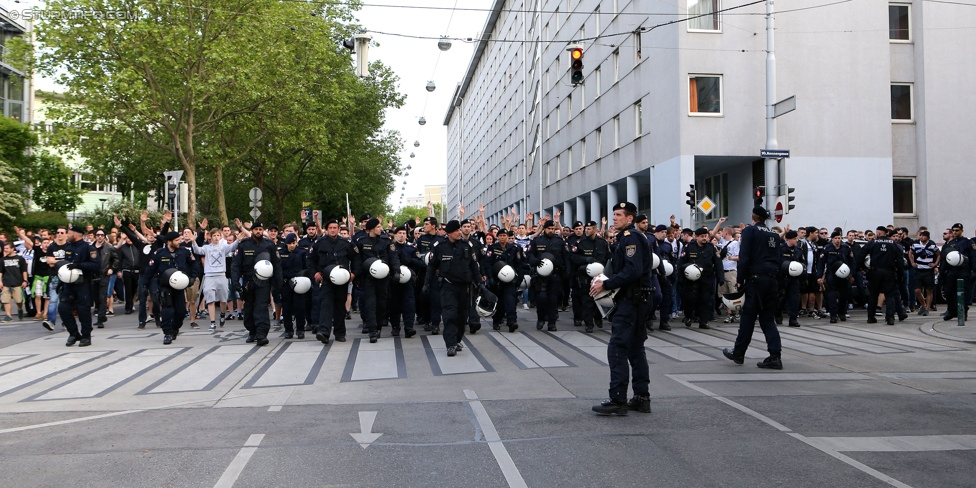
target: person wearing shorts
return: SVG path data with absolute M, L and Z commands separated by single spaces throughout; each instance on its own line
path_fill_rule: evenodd
M 221 314 L 219 320 L 220 327 L 224 326 L 225 320 L 224 315 L 227 311 L 227 302 L 232 299 L 229 283 L 226 276 L 226 256 L 237 249 L 239 240 L 229 243 L 223 240 L 220 229 L 209 230 L 210 244 L 203 245 L 205 232 L 202 228 L 198 233 L 196 241 L 192 243 L 193 252 L 203 258 L 204 275 L 201 290 L 206 304 L 211 322 L 210 329 L 217 329 L 216 312 L 217 303 L 221 308 Z M 206 221 L 200 225 L 205 228 Z M 245 238 L 250 234 L 245 232 Z
M 28 287 L 28 276 L 26 259 L 16 253 L 13 243 L 8 242 L 3 245 L 2 291 L 0 297 L 6 316 L 2 319 L 5 323 L 13 320 L 11 315 L 12 311 L 11 302 L 16 303 L 18 310 L 18 318 L 23 319 L 24 290 Z

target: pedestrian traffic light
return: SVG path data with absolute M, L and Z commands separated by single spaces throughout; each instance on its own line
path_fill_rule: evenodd
M 573 85 L 577 85 L 583 83 L 583 49 L 580 47 L 576 47 L 570 50 L 570 57 L 571 65 L 570 69 L 571 77 L 571 81 Z
M 690 187 L 690 191 L 685 193 L 688 198 L 685 203 L 692 209 L 695 209 L 697 204 L 696 199 L 697 201 L 695 189 L 695 185 L 691 183 Z
M 765 186 L 755 186 L 753 192 L 754 202 L 755 206 L 763 206 L 764 202 L 765 190 Z
M 795 208 L 795 206 L 792 202 L 796 199 L 793 195 L 795 188 L 791 187 L 787 187 L 787 200 L 786 213 Z

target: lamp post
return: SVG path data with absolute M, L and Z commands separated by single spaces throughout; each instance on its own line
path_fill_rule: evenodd
M 101 205 L 101 209 L 104 213 L 104 208 L 105 202 L 109 199 L 105 198 L 100 198 Z

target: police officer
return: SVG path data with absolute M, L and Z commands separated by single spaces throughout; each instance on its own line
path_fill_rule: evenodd
M 175 269 L 184 273 L 191 284 L 196 276 L 193 269 L 192 251 L 180 245 L 181 239 L 179 232 L 169 232 L 161 236 L 166 245 L 156 250 L 152 255 L 145 279 L 151 281 L 155 280 L 158 286 L 158 297 L 161 319 L 160 324 L 164 334 L 163 344 L 168 345 L 177 337 L 182 326 L 187 310 L 186 296 L 184 290 L 176 290 L 171 287 L 169 282 L 163 278 L 163 272 L 170 269 Z
M 436 280 L 428 283 L 418 280 L 418 285 L 420 289 L 418 304 L 418 315 L 425 331 L 429 331 L 433 335 L 439 334 L 441 318 L 440 283 Z M 433 216 L 423 219 L 423 233 L 417 240 L 416 244 L 418 251 L 422 257 L 431 252 L 436 245 L 445 239 L 437 234 L 438 220 Z M 429 292 L 423 292 L 425 284 Z
M 875 239 L 862 246 L 859 262 L 863 263 L 866 258 L 870 258 L 870 268 L 868 272 L 869 295 L 867 323 L 877 323 L 876 313 L 879 295 L 883 293 L 885 297 L 886 314 L 885 318 L 887 325 L 894 325 L 894 318 L 896 311 L 896 300 L 893 295 L 897 293 L 896 280 L 902 269 L 903 251 L 887 235 L 889 230 L 884 226 L 878 226 Z M 907 318 L 907 313 L 901 319 Z
M 588 221 L 585 227 L 585 233 L 583 237 L 575 241 L 569 257 L 573 270 L 573 282 L 574 290 L 572 295 L 574 316 L 574 325 L 583 325 L 587 333 L 592 333 L 595 325 L 594 318 L 598 315 L 596 305 L 593 299 L 589 294 L 589 285 L 591 280 L 586 271 L 586 265 L 597 262 L 605 267 L 610 257 L 610 251 L 609 246 L 605 239 L 597 235 L 597 226 L 595 221 Z M 578 324 L 575 317 L 578 308 L 580 312 Z
M 684 323 L 689 328 L 697 317 L 700 329 L 709 329 L 708 321 L 714 310 L 714 296 L 712 286 L 717 270 L 722 269 L 722 264 L 715 247 L 709 240 L 708 229 L 700 228 L 694 231 L 695 238 L 685 246 L 679 260 L 678 270 L 680 271 L 682 298 L 685 314 Z M 687 279 L 684 270 L 691 265 L 697 265 L 701 271 L 700 277 L 696 280 Z
M 580 280 L 578 270 L 573 268 L 577 266 L 572 262 L 571 255 L 575 252 L 574 249 L 580 240 L 584 238 L 585 232 L 583 222 L 577 221 L 573 223 L 572 232 L 566 239 L 566 247 L 569 252 L 570 256 L 571 265 L 565 274 L 567 278 L 563 283 L 570 296 L 574 326 L 584 326 L 582 304 L 581 297 L 588 295 L 589 281 L 588 276 L 582 283 Z
M 482 285 L 489 272 L 486 266 L 487 261 L 484 258 L 485 254 L 484 251 L 485 247 L 479 232 L 472 232 L 473 228 L 473 223 L 468 219 L 461 220 L 461 231 L 462 239 L 469 240 L 474 251 L 478 262 L 480 277 L 478 283 Z M 477 313 L 474 306 L 474 300 L 477 294 L 472 294 L 472 302 L 469 306 L 468 326 L 470 334 L 474 334 L 481 328 L 480 317 Z
M 672 329 L 668 323 L 673 305 L 673 294 L 672 277 L 666 275 L 664 269 L 664 263 L 667 262 L 672 266 L 672 271 L 676 268 L 673 256 L 675 255 L 673 246 L 667 239 L 667 226 L 662 224 L 655 227 L 654 232 L 655 241 L 657 248 L 657 253 L 661 260 L 662 264 L 659 272 L 658 279 L 662 296 L 660 306 L 658 307 L 660 315 L 658 329 L 668 331 Z
M 849 269 L 854 269 L 854 260 L 852 252 L 848 245 L 842 242 L 842 234 L 838 232 L 832 232 L 830 242 L 820 251 L 817 268 L 818 283 L 825 286 L 828 312 L 830 316 L 830 323 L 835 323 L 846 320 L 847 305 L 850 300 L 850 293 L 853 277 L 841 278 L 837 277 L 835 273 L 842 264 L 847 265 Z
M 249 333 L 246 343 L 254 343 L 259 346 L 267 345 L 269 341 L 267 337 L 270 330 L 270 321 L 268 309 L 272 289 L 280 289 L 282 282 L 281 264 L 274 243 L 264 237 L 264 227 L 262 223 L 254 222 L 251 229 L 251 237 L 240 242 L 237 252 L 232 261 L 232 283 L 244 301 L 244 324 Z M 273 267 L 273 276 L 269 279 L 261 279 L 256 275 L 255 266 L 261 259 L 268 259 Z
M 947 309 L 943 319 L 949 321 L 957 318 L 958 314 L 957 301 L 957 281 L 961 280 L 964 284 L 964 318 L 968 318 L 968 313 L 970 297 L 972 266 L 976 265 L 976 243 L 963 236 L 963 224 L 956 223 L 951 226 L 951 237 L 943 246 L 941 250 L 942 257 L 939 271 L 940 281 L 943 286 Z M 959 252 L 966 260 L 961 265 L 953 266 L 948 263 L 947 256 L 954 251 Z M 872 256 L 872 268 L 874 263 Z
M 364 322 L 364 332 L 369 334 L 370 343 L 375 343 L 380 336 L 382 327 L 387 324 L 389 319 L 388 312 L 389 285 L 391 278 L 398 280 L 400 264 L 395 246 L 383 231 L 377 218 L 371 218 L 365 223 L 362 236 L 352 241 L 357 250 L 354 254 L 353 268 L 357 271 L 361 288 L 362 298 L 360 305 L 360 309 Z M 389 273 L 382 277 L 373 276 L 369 267 L 364 263 L 371 258 L 377 258 L 389 267 Z
M 68 230 L 66 244 L 63 249 L 65 264 L 69 269 L 80 269 L 83 273 L 83 278 L 73 283 L 60 283 L 58 312 L 69 335 L 65 345 L 70 347 L 80 340 L 79 347 L 91 346 L 92 318 L 92 311 L 93 299 L 91 293 L 92 279 L 100 270 L 101 264 L 98 258 L 98 253 L 95 248 L 83 240 L 85 233 L 85 229 L 79 226 L 73 226 Z M 80 332 L 74 317 L 76 311 L 81 327 Z
M 424 265 L 416 248 L 407 241 L 409 232 L 406 226 L 401 226 L 394 231 L 394 244 L 401 266 L 405 266 L 410 270 L 411 278 L 407 283 L 402 283 L 398 280 L 393 281 L 390 286 L 389 322 L 391 326 L 393 336 L 399 336 L 401 326 L 400 322 L 402 316 L 404 331 L 404 338 L 410 338 L 417 334 L 414 326 L 416 309 L 415 304 L 414 284 L 424 269 Z
M 444 326 L 444 338 L 448 356 L 454 357 L 457 352 L 463 349 L 464 323 L 468 315 L 468 308 L 472 302 L 473 288 L 481 277 L 476 255 L 469 241 L 461 237 L 461 223 L 456 220 L 450 220 L 446 226 L 447 238 L 433 247 L 425 278 L 424 293 L 433 293 L 430 289 L 434 282 L 441 281 L 439 285 Z
M 502 322 L 505 321 L 510 333 L 518 329 L 516 310 L 516 294 L 525 270 L 525 255 L 523 249 L 514 242 L 514 233 L 510 230 L 499 230 L 498 235 L 498 240 L 488 247 L 487 264 L 492 273 L 490 280 L 493 291 L 500 301 L 493 316 L 493 330 L 500 330 Z M 506 265 L 510 266 L 515 273 L 515 278 L 510 282 L 502 282 L 497 275 L 498 269 Z
M 776 316 L 776 323 L 781 325 L 783 312 L 786 311 L 788 315 L 788 326 L 793 327 L 800 327 L 798 320 L 800 304 L 800 284 L 803 273 L 798 276 L 791 276 L 786 266 L 792 262 L 799 262 L 806 270 L 806 254 L 798 244 L 799 239 L 797 231 L 789 230 L 784 235 L 784 242 L 780 243 L 778 250 L 781 261 L 781 271 L 779 284 L 780 306 Z M 855 267 L 851 266 L 852 272 Z
M 283 241 L 284 247 L 279 249 L 283 280 L 285 284 L 281 289 L 282 318 L 285 331 L 285 339 L 291 339 L 297 334 L 297 339 L 304 339 L 305 325 L 305 299 L 304 294 L 295 293 L 290 284 L 290 279 L 298 277 L 305 277 L 308 269 L 308 252 L 298 246 L 298 239 L 296 234 L 288 234 Z
M 330 278 L 329 273 L 330 266 L 338 266 L 350 271 L 350 280 L 355 279 L 352 264 L 353 258 L 357 250 L 349 241 L 339 235 L 339 222 L 333 219 L 328 221 L 325 228 L 326 234 L 314 241 L 310 256 L 311 266 L 316 284 L 322 284 L 319 293 L 319 301 L 315 305 L 318 309 L 319 323 L 315 338 L 327 345 L 334 330 L 337 341 L 342 342 L 346 341 L 345 306 L 349 288 L 348 283 L 334 284 Z
M 650 281 L 652 261 L 646 236 L 637 230 L 633 222 L 636 212 L 636 206 L 628 201 L 613 206 L 613 224 L 618 233 L 618 245 L 612 255 L 611 263 L 612 275 L 604 281 L 593 279 L 588 295 L 596 296 L 606 290 L 618 290 L 614 298 L 615 308 L 612 317 L 612 330 L 607 352 L 610 371 L 609 398 L 591 409 L 601 415 L 627 415 L 629 408 L 650 414 L 649 373 L 644 344 L 648 334 L 645 325 L 650 305 Z M 634 396 L 628 403 L 627 399 L 628 381 L 632 369 L 633 373 L 632 385 Z
M 312 291 L 304 295 L 304 306 L 306 322 L 304 330 L 317 333 L 318 324 L 324 320 L 320 318 L 320 287 L 313 283 Z M 319 237 L 319 229 L 317 223 L 313 220 L 309 220 L 305 226 L 306 230 L 306 235 L 299 238 L 298 247 L 305 250 L 309 253 L 309 259 L 314 254 L 313 247 L 316 241 Z
M 777 293 L 780 262 L 778 247 L 781 241 L 780 236 L 766 227 L 765 222 L 770 216 L 764 207 L 756 206 L 752 211 L 753 225 L 746 227 L 741 233 L 739 257 L 737 265 L 737 285 L 745 294 L 737 338 L 733 349 L 723 349 L 723 355 L 737 364 L 743 364 L 746 351 L 751 341 L 757 317 L 765 339 L 770 356 L 756 365 L 760 368 L 782 370 L 781 352 L 782 348 L 780 336 L 774 320 L 774 313 L 778 306 L 775 300 Z
M 532 277 L 531 285 L 535 291 L 537 311 L 537 330 L 541 330 L 548 322 L 548 331 L 557 331 L 556 322 L 558 318 L 558 303 L 561 292 L 561 273 L 567 267 L 568 255 L 565 242 L 555 231 L 555 223 L 551 220 L 546 220 L 542 225 L 543 233 L 535 238 L 530 245 L 528 263 L 536 270 L 545 254 L 549 255 L 553 268 L 551 273 L 547 276 L 537 275 Z

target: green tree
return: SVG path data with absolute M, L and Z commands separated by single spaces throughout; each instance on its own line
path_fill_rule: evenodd
M 82 190 L 71 182 L 72 171 L 56 156 L 45 151 L 39 154 L 29 168 L 28 177 L 34 184 L 31 193 L 31 200 L 45 211 L 52 212 L 67 213 L 82 204 Z

